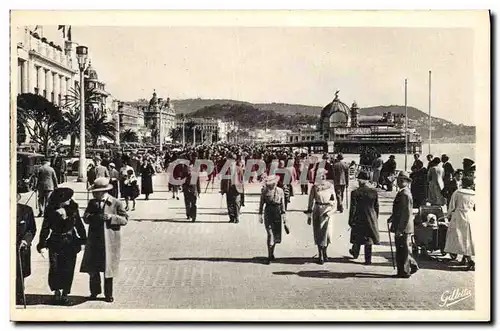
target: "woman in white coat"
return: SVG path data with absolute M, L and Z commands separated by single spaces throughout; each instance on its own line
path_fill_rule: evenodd
M 462 183 L 462 188 L 455 191 L 452 195 L 450 200 L 450 204 L 447 216 L 451 218 L 446 238 L 445 251 L 451 254 L 458 254 L 463 255 L 462 264 L 467 266 L 468 270 L 474 270 L 475 264 L 471 258 L 474 254 L 474 244 L 472 236 L 473 231 L 470 227 L 474 227 L 475 197 L 475 191 L 471 189 L 474 181 L 470 178 L 463 178 Z
M 442 190 L 444 189 L 444 181 L 443 179 L 444 175 L 444 171 L 441 165 L 440 166 L 441 160 L 436 157 L 429 163 L 428 176 L 428 194 L 427 198 L 428 202 L 432 205 L 438 206 L 442 206 L 446 204 L 446 200 L 442 194 Z

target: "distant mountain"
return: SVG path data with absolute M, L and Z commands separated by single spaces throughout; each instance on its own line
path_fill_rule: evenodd
M 198 99 L 172 100 L 177 113 L 200 117 L 224 118 L 238 122 L 243 128 L 264 128 L 267 122 L 268 128 L 285 129 L 294 128 L 298 123 L 311 124 L 317 124 L 322 107 L 292 104 L 276 103 L 251 103 L 242 101 L 225 99 Z M 443 141 L 475 142 L 475 126 L 458 125 L 444 119 L 432 117 L 432 139 Z M 421 135 L 424 140 L 428 137 L 428 114 L 414 107 L 408 107 L 409 126 L 416 129 Z M 389 106 L 380 106 L 368 107 L 360 109 L 360 115 L 382 115 L 388 112 L 395 114 L 405 114 L 405 106 L 391 105 Z

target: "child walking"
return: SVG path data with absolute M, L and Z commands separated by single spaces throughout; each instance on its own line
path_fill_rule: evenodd
M 140 191 L 137 183 L 137 179 L 135 175 L 134 174 L 133 170 L 127 170 L 127 176 L 124 182 L 124 196 L 126 205 L 125 210 L 128 211 L 129 209 L 129 200 L 131 200 L 133 204 L 132 207 L 131 211 L 135 211 L 136 202 L 135 200 L 139 195 Z

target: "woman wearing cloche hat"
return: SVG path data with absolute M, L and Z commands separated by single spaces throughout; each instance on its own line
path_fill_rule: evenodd
M 50 288 L 54 293 L 54 298 L 57 304 L 67 304 L 73 281 L 77 254 L 81 251 L 81 246 L 85 244 L 86 238 L 86 234 L 84 226 L 79 214 L 78 204 L 71 199 L 74 193 L 72 189 L 68 188 L 58 188 L 54 190 L 49 199 L 44 217 L 37 249 L 41 254 L 48 248 L 49 254 L 49 275 L 48 279 Z
M 334 186 L 332 183 L 326 180 L 327 170 L 319 168 L 317 172 L 317 179 L 310 192 L 309 197 L 308 210 L 304 213 L 308 214 L 308 224 L 311 224 L 312 219 L 314 241 L 318 248 L 318 263 L 323 264 L 328 259 L 327 254 L 327 249 L 332 239 L 332 225 L 330 223 L 333 219 L 335 195 Z

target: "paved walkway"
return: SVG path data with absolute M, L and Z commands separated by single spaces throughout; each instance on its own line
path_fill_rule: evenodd
M 442 261 L 420 261 L 421 270 L 410 279 L 390 279 L 395 272 L 392 267 L 386 225 L 394 193 L 380 192 L 381 215 L 379 226 L 382 243 L 374 248 L 373 266 L 363 266 L 363 255 L 357 260 L 348 260 L 349 236 L 346 213 L 336 215 L 334 226 L 335 238 L 328 250 L 331 261 L 319 266 L 312 257 L 316 255 L 311 226 L 307 225 L 304 213 L 307 203 L 307 196 L 296 195 L 289 206 L 288 221 L 291 226 L 291 233 L 283 237 L 283 243 L 276 248 L 277 261 L 269 266 L 264 264 L 266 253 L 266 236 L 264 228 L 258 221 L 257 213 L 260 185 L 256 184 L 247 186 L 246 204 L 239 224 L 230 224 L 225 213 L 225 204 L 216 187 L 200 197 L 197 223 L 186 222 L 182 195 L 177 201 L 167 192 L 165 174 L 155 176 L 155 191 L 150 201 L 138 200 L 136 210 L 130 213 L 130 221 L 122 231 L 122 257 L 119 276 L 115 280 L 115 302 L 111 304 L 100 301 L 85 301 L 88 291 L 88 275 L 78 272 L 83 253 L 79 254 L 72 294 L 72 308 L 202 308 L 345 309 L 408 309 L 412 310 L 439 309 L 474 309 L 474 297 L 462 301 L 448 308 L 440 307 L 442 293 L 456 289 L 469 289 L 474 294 L 474 272 L 463 271 L 461 267 Z M 50 307 L 50 294 L 47 282 L 48 264 L 35 250 L 32 254 L 32 275 L 25 281 L 29 309 Z M 66 184 L 76 190 L 75 198 L 83 210 L 86 204 L 86 193 L 82 184 L 71 182 Z M 41 228 L 41 219 L 37 217 L 37 227 Z M 33 244 L 38 242 L 38 234 Z M 25 202 L 29 195 L 23 196 Z

